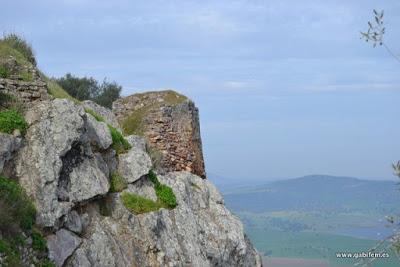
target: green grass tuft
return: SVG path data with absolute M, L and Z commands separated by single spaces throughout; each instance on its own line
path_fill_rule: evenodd
M 101 122 L 105 122 L 104 118 L 91 109 L 87 108 L 85 108 L 85 112 L 93 116 L 97 121 Z
M 169 208 L 174 208 L 177 206 L 176 197 L 171 187 L 168 186 L 160 183 L 154 171 L 150 170 L 148 174 L 148 177 L 153 184 L 154 184 L 154 188 L 158 199 L 163 205 L 164 207 Z
M 32 248 L 37 251 L 45 252 L 47 249 L 47 242 L 43 237 L 41 233 L 35 230 L 36 231 L 33 231 L 31 236 L 32 238 Z
M 112 126 L 108 124 L 112 138 L 113 143 L 112 144 L 113 149 L 119 154 L 125 153 L 127 151 L 131 148 L 131 145 L 129 143 L 117 129 Z
M 26 82 L 30 82 L 33 81 L 33 77 L 32 74 L 26 71 L 22 71 L 20 74 L 21 79 Z
M 148 177 L 152 183 L 156 186 L 161 184 L 158 179 L 154 171 L 152 170 L 150 170 L 147 176 L 148 176 Z
M 112 144 L 113 149 L 119 154 L 124 153 L 132 147 L 129 143 L 119 131 L 115 128 L 109 124 L 107 124 L 108 127 L 110 131 L 113 143 Z M 85 112 L 93 116 L 97 121 L 101 122 L 105 122 L 104 118 L 91 109 L 85 108 Z
M 17 111 L 13 109 L 10 110 L 0 111 L 0 132 L 11 134 L 15 129 L 19 129 L 22 134 L 25 134 L 28 127 L 28 125 L 23 116 Z
M 21 228 L 24 230 L 30 230 L 32 227 L 35 221 L 36 210 L 33 204 L 26 194 L 23 188 L 16 182 L 10 179 L 0 176 L 0 230 L 3 234 L 9 232 L 12 234 L 19 230 L 17 228 Z M 10 222 L 12 223 L 10 226 Z
M 123 192 L 121 196 L 124 204 L 127 209 L 136 214 L 138 214 L 155 211 L 159 210 L 161 208 L 174 209 L 177 205 L 176 198 L 174 193 L 172 189 L 168 186 L 160 183 L 154 171 L 150 170 L 148 174 L 148 177 L 153 184 L 156 192 L 157 197 L 157 201 L 145 198 L 139 195 L 125 192 Z
M 143 134 L 143 130 L 142 123 L 143 119 L 149 110 L 149 108 L 147 107 L 143 107 L 134 111 L 128 116 L 123 120 L 121 125 L 123 130 L 125 134 L 133 134 L 142 136 Z
M 113 192 L 120 192 L 127 188 L 127 183 L 124 177 L 123 177 L 117 172 L 113 172 L 111 176 L 111 182 L 110 191 Z
M 156 202 L 150 199 L 148 199 L 136 194 L 125 192 L 123 192 L 121 196 L 124 206 L 130 211 L 135 214 L 140 214 L 149 212 L 156 211 L 162 207 L 159 202 Z
M 69 95 L 55 80 L 45 77 L 45 75 L 41 75 L 43 76 L 47 84 L 49 94 L 56 98 L 64 99 L 68 99 L 78 104 L 81 102 L 79 100 Z
M 26 60 L 32 64 L 32 65 L 36 66 L 36 61 L 33 50 L 30 44 L 24 39 L 16 34 L 12 33 L 4 36 L 1 41 L 2 42 L 20 53 L 24 58 Z
M 159 186 L 155 186 L 155 188 L 156 194 L 159 200 L 168 208 L 175 208 L 177 205 L 176 198 L 172 188 L 166 185 L 160 184 Z
M 16 248 L 6 240 L 0 238 L 0 254 L 3 254 L 3 264 L 5 264 L 1 266 L 8 266 L 12 267 L 17 266 L 21 266 L 21 259 L 20 254 Z
M 8 78 L 10 74 L 8 68 L 6 66 L 0 65 L 0 78 Z
M 39 264 L 39 267 L 56 267 L 56 266 L 53 262 L 48 259 L 46 259 L 42 260 Z
M 19 66 L 28 65 L 28 66 L 32 64 L 18 51 L 12 47 L 6 42 L 4 40 L 0 39 L 0 61 L 2 61 L 11 57 L 14 58 Z

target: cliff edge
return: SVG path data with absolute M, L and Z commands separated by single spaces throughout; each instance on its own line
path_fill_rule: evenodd
M 0 204 L 4 206 L 5 193 L 9 188 L 8 181 L 14 183 L 21 195 L 26 194 L 34 206 L 33 226 L 21 229 L 21 238 L 26 240 L 19 245 L 12 245 L 8 228 L 0 227 L 0 265 L 8 266 L 122 266 L 262 266 L 261 259 L 245 235 L 242 223 L 225 207 L 223 199 L 218 191 L 205 177 L 197 108 L 192 101 L 172 91 L 154 92 L 133 95 L 116 101 L 112 111 L 89 101 L 82 102 L 56 98 L 49 93 L 49 81 L 38 75 L 28 82 L 12 77 L 0 80 L 0 98 L 11 94 L 13 102 L 21 102 L 21 112 L 25 121 L 22 130 L 11 130 L 0 134 Z M 37 236 L 43 236 L 40 255 L 35 252 Z M 38 262 L 46 257 L 50 260 L 46 265 Z M 6 106 L 0 108 L 0 112 L 9 112 Z M 4 249 L 4 244 L 9 245 L 10 250 Z

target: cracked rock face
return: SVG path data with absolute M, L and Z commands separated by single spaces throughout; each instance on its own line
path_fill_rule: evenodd
M 102 122 L 98 122 L 92 115 L 86 113 L 87 117 L 87 122 L 88 136 L 91 141 L 91 143 L 99 148 L 104 150 L 108 148 L 112 143 L 112 139 L 111 134 L 108 127 L 106 123 Z
M 191 266 L 196 267 L 223 266 L 261 266 L 261 259 L 245 235 L 241 222 L 227 210 L 222 197 L 214 186 L 208 181 L 187 171 L 172 172 L 157 176 L 160 182 L 171 187 L 176 195 L 177 207 L 171 210 L 162 208 L 157 211 L 140 214 L 134 214 L 125 208 L 120 197 L 121 193 L 110 193 L 110 173 L 117 170 L 125 179 L 128 184 L 124 192 L 130 192 L 157 201 L 157 197 L 153 184 L 146 175 L 153 166 L 146 149 L 146 143 L 143 138 L 136 136 L 125 137 L 133 147 L 124 154 L 117 155 L 110 147 L 109 133 L 103 124 L 98 122 L 85 113 L 83 107 L 68 100 L 55 99 L 51 101 L 42 101 L 34 106 L 25 114 L 29 127 L 21 148 L 13 148 L 14 137 L 0 135 L 0 160 L 7 161 L 13 150 L 19 149 L 15 154 L 15 176 L 34 201 L 37 209 L 37 228 L 44 228 L 48 244 L 49 256 L 57 266 L 81 267 L 170 266 Z
M 126 153 L 119 155 L 119 161 L 118 170 L 120 174 L 124 177 L 128 183 L 132 183 L 140 179 L 144 175 L 148 173 L 152 166 L 151 160 L 149 156 L 146 152 L 144 142 L 140 137 L 128 136 L 127 140 L 133 147 Z
M 16 172 L 20 183 L 34 200 L 38 210 L 37 223 L 43 227 L 54 227 L 58 219 L 67 213 L 77 202 L 90 199 L 98 195 L 104 194 L 109 190 L 108 173 L 104 170 L 105 163 L 98 160 L 91 150 L 87 132 L 87 117 L 82 107 L 76 105 L 72 102 L 64 99 L 55 99 L 55 100 L 41 102 L 29 110 L 26 115 L 27 122 L 30 126 L 25 136 L 26 144 L 19 152 L 16 162 Z
M 216 189 L 210 182 L 187 172 L 176 172 L 159 177 L 159 181 L 172 187 L 177 197 L 178 206 L 172 210 L 162 209 L 156 212 L 135 215 L 126 210 L 121 202 L 118 194 L 112 194 L 113 199 L 111 216 L 107 217 L 92 214 L 92 222 L 87 233 L 89 237 L 85 239 L 80 247 L 71 257 L 67 266 L 195 266 L 261 266 L 261 259 L 246 237 L 241 222 L 228 211 L 223 204 L 223 199 Z
M 92 110 L 104 118 L 105 122 L 111 125 L 115 128 L 120 130 L 120 126 L 116 117 L 113 112 L 109 109 L 99 105 L 96 103 L 90 100 L 85 100 L 87 101 L 83 101 L 82 104 L 84 107 Z
M 49 250 L 49 258 L 55 263 L 57 267 L 61 267 L 66 259 L 74 252 L 81 243 L 81 238 L 80 238 L 71 232 L 65 229 L 61 229 L 54 234 L 47 237 L 47 243 Z

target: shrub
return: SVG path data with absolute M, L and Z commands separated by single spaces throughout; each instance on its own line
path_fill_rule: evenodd
M 63 77 L 56 79 L 59 85 L 73 97 L 82 100 L 92 100 L 98 104 L 108 108 L 112 108 L 112 102 L 119 98 L 122 87 L 115 82 L 109 82 L 105 80 L 101 83 L 100 83 L 92 77 L 79 77 L 75 76 L 70 73 L 68 73 Z
M 17 51 L 24 56 L 24 58 L 35 66 L 36 66 L 36 61 L 33 50 L 30 44 L 25 40 L 21 37 L 16 34 L 9 34 L 5 36 L 4 36 L 2 40 L 2 42 L 3 42 Z
M 137 214 L 148 213 L 146 212 L 157 211 L 160 207 L 161 209 L 160 203 L 154 201 L 150 199 L 145 198 L 139 195 L 131 193 L 123 192 L 121 196 L 122 200 L 123 203 L 126 208 L 133 213 Z
M 43 237 L 41 233 L 35 230 L 36 231 L 33 231 L 31 236 L 32 240 L 32 248 L 37 251 L 45 252 L 47 249 L 47 242 Z
M 1 209 L 2 211 L 6 210 L 5 214 L 7 214 L 7 217 L 1 216 L 0 219 L 0 231 L 7 235 L 7 234 L 11 235 L 16 234 L 10 231 L 13 230 L 10 226 L 12 225 L 16 228 L 20 227 L 24 230 L 28 230 L 31 229 L 33 224 L 34 224 L 36 212 L 35 208 L 33 204 L 26 194 L 22 187 L 16 182 L 10 179 L 0 176 L 0 203 L 2 207 Z M 10 218 L 13 220 L 11 224 L 9 222 Z
M 131 148 L 131 145 L 129 143 L 117 129 L 110 125 L 108 125 L 112 138 L 113 143 L 112 144 L 113 149 L 119 154 L 124 153 Z
M 117 172 L 113 172 L 111 176 L 111 182 L 110 191 L 113 192 L 120 192 L 127 188 L 127 183 L 124 177 L 123 177 Z
M 10 109 L 12 110 L 1 111 L 0 114 L 0 132 L 11 134 L 15 129 L 19 129 L 22 134 L 25 134 L 28 127 L 28 125 L 24 118 L 19 112 L 14 109 Z

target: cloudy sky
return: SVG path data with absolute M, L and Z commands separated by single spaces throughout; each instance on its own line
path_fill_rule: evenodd
M 200 109 L 203 142 L 208 172 L 237 179 L 271 179 L 295 177 L 310 174 L 344 175 L 380 179 L 393 178 L 391 163 L 400 159 L 400 64 L 381 47 L 375 48 L 359 39 L 359 30 L 367 30 L 367 21 L 372 18 L 372 8 L 384 9 L 387 31 L 384 42 L 400 55 L 400 1 L 340 0 L 307 1 L 303 0 L 213 0 L 192 1 L 160 0 L 137 1 L 131 0 L 100 1 L 90 0 L 42 0 L 34 1 L 2 0 L 0 11 L 0 31 L 21 33 L 33 44 L 40 68 L 50 76 L 60 76 L 68 72 L 113 80 L 123 85 L 123 95 L 147 90 L 173 88 L 191 97 Z

